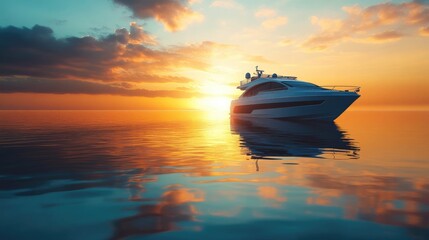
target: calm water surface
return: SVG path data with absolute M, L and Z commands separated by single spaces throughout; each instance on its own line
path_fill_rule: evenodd
M 285 122 L 272 120 L 256 121 L 230 120 L 227 114 L 211 114 L 193 111 L 0 111 L 0 239 L 429 239 L 429 112 L 347 112 L 334 123 Z

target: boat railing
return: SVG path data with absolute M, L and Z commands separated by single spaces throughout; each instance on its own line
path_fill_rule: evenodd
M 350 86 L 340 85 L 337 85 L 333 86 L 320 86 L 323 88 L 331 90 L 334 90 L 348 92 L 356 92 L 356 93 L 360 91 L 360 86 Z
M 298 78 L 294 76 L 284 76 L 278 75 L 280 76 L 274 75 L 276 76 L 266 74 L 262 74 L 261 77 L 255 76 L 250 77 L 252 78 L 245 79 L 240 81 L 240 85 L 238 86 L 242 86 L 251 82 L 259 78 L 282 78 L 290 80 L 295 80 Z
M 279 76 L 276 77 L 279 78 L 284 78 L 290 80 L 297 80 L 297 77 L 295 76 L 283 76 L 279 75 Z

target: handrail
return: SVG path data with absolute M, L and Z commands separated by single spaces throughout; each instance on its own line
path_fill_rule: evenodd
M 255 76 L 250 77 L 252 78 L 241 80 L 240 82 L 240 86 L 244 85 L 260 78 L 272 78 L 272 75 L 261 75 L 261 77 Z M 273 78 L 283 78 L 291 80 L 295 80 L 298 78 L 294 76 L 285 76 L 279 75 L 276 77 Z M 261 71 L 263 70 L 258 70 Z
M 330 85 L 326 86 L 319 86 L 326 89 L 341 91 L 350 92 L 356 92 L 356 93 L 360 91 L 360 86 L 356 86 L 340 85 Z

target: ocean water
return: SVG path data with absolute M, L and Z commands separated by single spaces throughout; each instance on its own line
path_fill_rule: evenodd
M 403 112 L 348 111 L 334 123 L 290 122 L 272 120 L 246 121 L 229 118 L 228 113 L 209 113 L 194 111 L 0 111 L 0 239 L 233 239 L 429 239 L 429 112 Z

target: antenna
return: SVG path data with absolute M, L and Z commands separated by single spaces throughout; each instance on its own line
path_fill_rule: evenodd
M 258 66 L 256 66 L 256 71 L 259 79 L 261 77 L 264 71 L 265 70 L 258 70 Z

